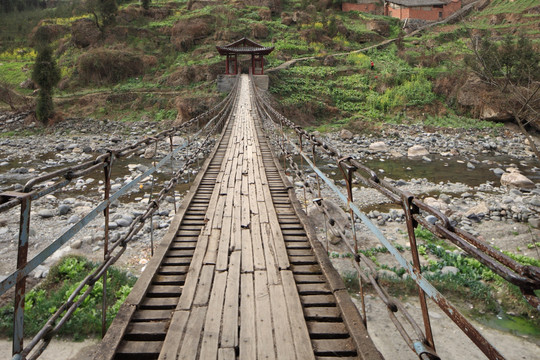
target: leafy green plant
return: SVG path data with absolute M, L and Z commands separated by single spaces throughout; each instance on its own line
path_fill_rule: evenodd
M 56 312 L 60 305 L 68 299 L 84 277 L 99 265 L 80 257 L 69 256 L 64 258 L 55 266 L 51 268 L 48 276 L 42 284 L 27 293 L 25 299 L 25 336 L 33 336 L 38 332 L 47 320 L 49 316 Z M 89 296 L 84 299 L 80 306 L 60 331 L 60 335 L 71 337 L 78 341 L 90 336 L 96 336 L 101 333 L 101 318 L 102 294 L 103 284 L 101 278 L 95 284 Z M 135 279 L 127 275 L 125 271 L 112 268 L 108 272 L 108 286 L 107 301 L 110 305 L 107 310 L 107 326 L 109 326 L 133 286 Z M 0 331 L 5 334 L 12 335 L 13 305 L 8 305 L 0 309 Z M 80 294 L 88 289 L 86 285 Z M 80 295 L 75 300 L 79 299 Z

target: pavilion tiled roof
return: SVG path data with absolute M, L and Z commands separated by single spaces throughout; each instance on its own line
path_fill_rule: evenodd
M 266 47 L 253 41 L 245 37 L 232 43 L 224 46 L 216 46 L 217 49 L 220 55 L 235 54 L 245 54 L 266 55 L 270 53 L 274 50 L 274 47 Z

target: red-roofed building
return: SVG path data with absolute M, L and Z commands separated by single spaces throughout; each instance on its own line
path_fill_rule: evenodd
M 461 9 L 461 0 L 386 0 L 385 4 L 384 13 L 385 15 L 395 17 L 402 20 L 407 19 L 419 19 L 429 21 L 438 21 L 446 18 L 460 9 Z

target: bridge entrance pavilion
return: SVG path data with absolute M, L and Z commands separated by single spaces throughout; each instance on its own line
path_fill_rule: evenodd
M 269 81 L 268 76 L 264 75 L 264 56 L 270 54 L 274 49 L 274 47 L 266 47 L 250 39 L 244 37 L 234 42 L 223 46 L 216 46 L 220 55 L 225 56 L 225 75 L 218 75 L 218 91 L 229 92 L 236 77 L 241 71 L 239 64 L 239 55 L 251 55 L 251 60 L 248 73 L 252 74 L 255 82 L 258 87 L 267 90 Z

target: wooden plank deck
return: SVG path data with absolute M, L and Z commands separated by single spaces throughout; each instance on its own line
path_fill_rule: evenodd
M 153 359 L 166 360 L 189 359 L 239 359 L 244 360 L 267 359 L 350 359 L 381 360 L 343 283 L 311 229 L 291 186 L 277 163 L 261 130 L 261 125 L 249 86 L 249 78 L 244 75 L 240 80 L 240 87 L 232 114 L 216 148 L 201 170 L 164 239 L 117 316 L 102 343 L 96 357 L 100 359 Z
M 172 319 L 172 324 L 184 324 L 178 328 L 183 332 L 168 332 L 161 353 L 168 355 L 161 358 L 194 359 L 210 359 L 236 357 L 236 351 L 240 359 L 315 359 L 298 292 L 292 276 L 283 238 L 262 163 L 261 151 L 252 113 L 254 108 L 249 95 L 248 79 L 244 77 L 241 84 L 240 96 L 237 103 L 235 120 L 224 160 L 209 205 L 205 225 L 201 231 L 180 300 Z M 181 343 L 172 339 L 184 339 Z

